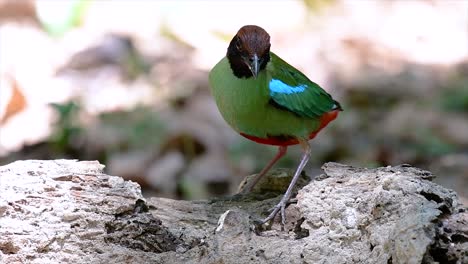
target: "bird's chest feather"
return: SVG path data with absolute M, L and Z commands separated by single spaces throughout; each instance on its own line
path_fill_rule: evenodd
M 259 83 L 255 83 L 246 81 L 240 81 L 236 80 L 237 85 L 232 86 L 227 84 L 226 91 L 219 96 L 219 103 L 222 104 L 222 113 L 227 122 L 240 131 L 245 131 L 251 128 L 258 126 L 263 120 L 267 118 L 268 112 L 267 110 L 269 97 L 268 96 L 268 91 L 264 90 L 265 86 L 263 86 Z
M 267 83 L 267 73 L 260 74 L 256 79 L 252 78 L 238 78 L 231 74 L 229 65 L 223 65 L 223 62 L 220 62 L 211 74 L 210 79 L 212 93 L 220 111 L 225 120 L 234 128 L 239 131 L 245 130 L 245 127 L 249 127 L 262 120 L 267 113 L 269 94 Z M 226 72 L 230 74 L 222 74 Z

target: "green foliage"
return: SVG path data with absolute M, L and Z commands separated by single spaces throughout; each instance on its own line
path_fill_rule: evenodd
M 104 155 L 112 152 L 133 149 L 143 149 L 158 146 L 164 138 L 165 129 L 163 124 L 152 110 L 145 107 L 138 107 L 129 111 L 112 112 L 101 114 L 98 121 L 100 131 L 97 133 L 103 133 L 109 140 L 103 143 L 105 153 L 97 154 Z M 50 140 L 54 153 L 62 155 L 67 154 L 75 158 L 84 158 L 81 156 L 86 154 L 82 148 L 86 140 L 87 133 L 87 129 L 84 124 L 80 123 L 79 116 L 81 107 L 74 101 L 63 104 L 50 104 L 58 114 L 57 122 L 54 125 L 54 132 Z M 88 158 L 99 158 L 97 157 L 85 157 Z
M 56 2 L 46 1 L 38 1 L 36 2 L 38 14 L 39 19 L 42 24 L 44 28 L 50 35 L 55 36 L 61 36 L 69 30 L 78 26 L 82 23 L 83 18 L 89 5 L 93 1 L 89 0 L 73 0 L 71 1 Z
M 228 43 L 229 43 L 232 38 L 232 33 L 226 33 L 218 30 L 214 30 L 213 32 L 212 30 L 212 34 L 217 38 Z
M 449 111 L 460 112 L 468 112 L 468 82 L 464 82 L 460 81 L 460 82 L 450 88 L 443 91 L 440 97 L 440 102 L 442 109 Z
M 181 197 L 186 200 L 191 200 L 200 199 L 204 197 L 207 197 L 208 195 L 205 190 L 205 186 L 200 181 L 196 181 L 187 179 L 183 178 L 185 179 L 181 179 L 178 183 L 178 187 Z
M 415 148 L 422 157 L 427 156 L 437 156 L 447 154 L 452 152 L 456 150 L 456 146 L 452 145 L 441 137 L 435 134 L 430 130 L 421 128 L 418 133 L 419 137 L 417 141 L 414 146 Z
M 119 149 L 131 149 L 151 147 L 161 143 L 161 137 L 165 132 L 164 125 L 159 119 L 157 114 L 147 107 L 139 106 L 130 111 L 109 112 L 100 115 L 100 122 L 102 122 L 102 126 L 109 128 L 117 133 L 117 138 L 119 138 L 119 146 L 113 146 Z
M 337 1 L 335 0 L 303 0 L 303 3 L 309 12 L 314 13 L 320 12 L 323 9 L 332 5 Z
M 51 106 L 58 114 L 58 119 L 54 126 L 54 132 L 51 138 L 51 141 L 55 150 L 60 153 L 66 153 L 71 144 L 83 131 L 80 125 L 78 120 L 78 116 L 80 109 L 79 105 L 72 101 L 67 103 L 62 104 L 52 103 Z
M 130 80 L 134 80 L 143 74 L 148 74 L 150 71 L 150 65 L 148 65 L 145 61 L 143 57 L 139 54 L 137 50 L 133 49 L 131 49 L 125 58 L 124 64 L 123 66 Z
M 160 28 L 160 35 L 174 42 L 179 44 L 183 47 L 185 47 L 191 50 L 192 49 L 194 49 L 194 47 L 189 43 L 175 33 L 168 25 L 163 23 Z

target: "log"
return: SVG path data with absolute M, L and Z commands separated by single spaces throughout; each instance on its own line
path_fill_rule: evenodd
M 371 169 L 359 168 L 328 162 L 323 167 L 324 173 L 297 190 L 296 200 L 286 208 L 287 222 L 283 229 L 277 220 L 268 228 L 258 223 L 280 199 L 281 192 L 258 189 L 251 194 L 197 201 L 180 201 L 155 197 L 143 198 L 139 184 L 103 173 L 104 166 L 95 161 L 57 160 L 24 160 L 0 167 L 0 263 L 438 263 L 468 263 L 468 213 L 454 192 L 430 181 L 435 177 L 429 172 L 406 165 Z M 268 179 L 284 177 L 284 171 L 274 170 Z M 273 182 L 277 185 L 275 180 L 267 180 L 260 185 L 267 186 Z

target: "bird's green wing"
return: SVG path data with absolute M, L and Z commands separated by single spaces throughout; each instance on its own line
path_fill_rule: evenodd
M 331 96 L 318 85 L 307 78 L 306 76 L 273 53 L 271 53 L 271 60 L 267 68 L 268 74 L 272 77 L 268 84 L 269 92 L 271 98 L 270 103 L 274 106 L 293 113 L 301 117 L 318 118 L 327 112 L 340 108 L 339 103 L 333 100 Z

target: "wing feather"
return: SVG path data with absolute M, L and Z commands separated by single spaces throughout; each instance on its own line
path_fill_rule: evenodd
M 339 104 L 325 91 L 317 84 L 311 81 L 302 73 L 281 59 L 273 53 L 271 53 L 271 66 L 267 67 L 267 71 L 271 77 L 271 79 L 268 85 L 272 105 L 284 110 L 288 110 L 301 117 L 318 118 L 324 114 L 333 110 L 340 108 Z

